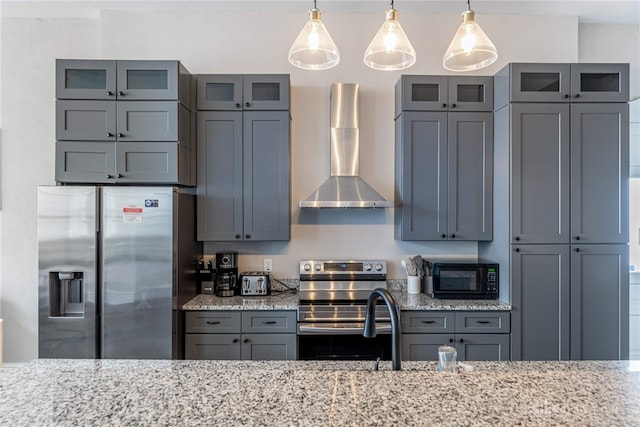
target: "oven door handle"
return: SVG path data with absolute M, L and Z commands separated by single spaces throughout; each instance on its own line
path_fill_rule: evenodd
M 298 333 L 303 335 L 320 334 L 332 334 L 336 335 L 347 334 L 351 335 L 356 334 L 362 334 L 364 329 L 364 323 L 351 323 L 342 325 L 333 323 L 328 324 L 326 323 L 302 324 L 302 323 L 298 325 Z M 376 332 L 382 334 L 387 334 L 391 333 L 391 323 L 380 323 L 376 322 Z

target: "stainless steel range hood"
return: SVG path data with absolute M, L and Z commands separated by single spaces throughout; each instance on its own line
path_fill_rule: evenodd
M 330 102 L 330 120 L 331 124 L 330 135 L 331 176 L 313 193 L 305 200 L 299 202 L 299 208 L 364 208 L 393 207 L 393 202 L 385 199 L 359 176 L 359 98 L 358 93 L 359 85 L 350 83 L 333 83 L 331 87 Z

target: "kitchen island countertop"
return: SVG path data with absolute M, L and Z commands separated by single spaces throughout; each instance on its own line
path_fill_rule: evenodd
M 144 426 L 255 425 L 300 426 L 385 425 L 636 425 L 640 424 L 640 372 L 633 362 L 471 362 L 453 374 L 436 372 L 436 362 L 405 362 L 402 371 L 389 371 L 390 362 L 382 362 L 383 371 L 372 371 L 373 362 L 236 361 L 49 360 L 40 360 L 25 364 L 6 365 L 0 369 L 0 425 L 25 426 L 89 425 L 94 426 L 130 425 Z

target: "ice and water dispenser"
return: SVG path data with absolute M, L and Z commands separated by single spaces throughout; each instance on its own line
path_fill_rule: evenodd
M 49 272 L 49 317 L 84 317 L 85 313 L 84 294 L 84 273 L 80 272 Z

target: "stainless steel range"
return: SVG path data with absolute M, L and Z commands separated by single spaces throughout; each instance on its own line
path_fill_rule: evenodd
M 367 300 L 372 290 L 378 288 L 386 288 L 387 268 L 386 261 L 378 260 L 300 260 L 299 269 L 300 291 L 299 295 L 300 303 L 298 313 L 298 336 L 299 360 L 360 359 L 391 359 L 391 326 L 389 314 L 385 305 L 379 305 L 376 310 L 376 328 L 378 335 L 374 338 L 366 338 L 362 336 L 366 311 Z

